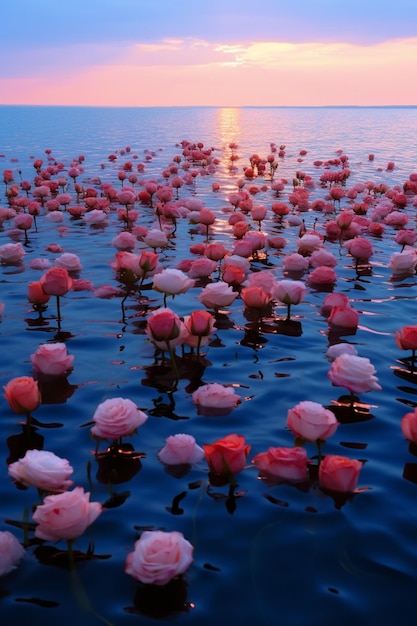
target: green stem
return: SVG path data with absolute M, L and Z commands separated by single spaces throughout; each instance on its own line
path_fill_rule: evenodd
M 175 354 L 169 341 L 170 340 L 166 340 L 166 344 L 168 349 L 172 365 L 175 373 L 176 379 L 176 383 L 178 383 L 179 379 L 179 372 L 176 361 L 175 356 Z

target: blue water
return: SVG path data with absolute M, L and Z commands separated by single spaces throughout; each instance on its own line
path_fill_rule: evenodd
M 162 306 L 162 295 L 150 289 L 127 299 L 124 317 L 120 298 L 102 300 L 87 291 L 69 293 L 62 302 L 62 328 L 57 330 L 54 303 L 50 303 L 42 325 L 27 301 L 27 284 L 40 278 L 42 271 L 29 268 L 31 258 L 57 258 L 45 248 L 53 241 L 79 257 L 83 266 L 79 275 L 97 286 L 118 284 L 109 265 L 116 251 L 110 241 L 123 228 L 113 211 L 105 228 L 95 228 L 64 216 L 64 232 L 40 215 L 37 232 L 30 232 L 25 257 L 19 265 L 0 265 L 0 301 L 6 303 L 0 326 L 0 386 L 14 377 L 32 374 L 30 356 L 42 342 L 64 339 L 75 358 L 73 371 L 35 413 L 39 421 L 56 427 L 38 426 L 36 444 L 70 460 L 75 470 L 73 480 L 91 492 L 91 500 L 112 503 L 75 544 L 84 553 L 91 542 L 98 558 L 77 563 L 76 576 L 46 560 L 29 527 L 26 556 L 13 573 L 0 580 L 0 607 L 3 624 L 69 624 L 154 624 L 136 582 L 124 573 L 124 562 L 141 528 L 180 530 L 193 545 L 195 558 L 170 606 L 166 599 L 154 601 L 167 607 L 158 623 L 199 624 L 225 623 L 237 617 L 243 626 L 284 624 L 290 626 L 362 625 L 394 621 L 401 626 L 415 623 L 417 570 L 415 455 L 400 431 L 400 418 L 416 405 L 417 386 L 394 339 L 396 329 L 416 322 L 417 281 L 414 275 L 393 281 L 388 259 L 401 248 L 393 241 L 398 228 L 387 226 L 381 238 L 371 237 L 374 250 L 369 271 L 356 279 L 354 263 L 337 241 L 325 244 L 338 258 L 336 291 L 346 294 L 360 314 L 359 326 L 355 334 L 341 336 L 374 364 L 382 389 L 360 396 L 371 419 L 342 423 L 323 451 L 365 460 L 359 482 L 359 491 L 342 505 L 313 484 L 305 490 L 286 485 L 271 486 L 257 478 L 257 470 L 249 467 L 239 474 L 235 512 L 226 509 L 227 487 L 209 487 L 205 462 L 178 477 L 166 472 L 156 457 L 168 434 L 192 433 L 201 446 L 233 432 L 244 435 L 251 448 L 248 460 L 270 446 L 293 446 L 293 437 L 284 424 L 288 409 L 304 399 L 330 406 L 344 393 L 329 382 L 326 349 L 333 340 L 320 310 L 326 293 L 309 287 L 305 301 L 292 310 L 301 332 L 296 336 L 267 331 L 253 334 L 239 298 L 230 308 L 229 324 L 220 324 L 200 364 L 184 358 L 178 390 L 168 393 L 165 371 L 154 366 L 154 350 L 143 335 L 148 310 Z M 34 177 L 33 159 L 47 160 L 46 149 L 67 169 L 74 158 L 84 155 L 82 184 L 93 187 L 106 180 L 120 186 L 116 174 L 127 160 L 146 165 L 139 179 L 163 181 L 162 172 L 181 150 L 180 141 L 202 142 L 219 160 L 216 171 L 180 188 L 180 197 L 198 197 L 215 212 L 221 225 L 211 237 L 230 248 L 232 239 L 224 210 L 254 152 L 266 158 L 273 144 L 286 146 L 274 179 L 287 179 L 282 201 L 288 197 L 296 171 L 301 169 L 316 182 L 310 199 L 323 198 L 327 192 L 317 183 L 322 170 L 313 161 L 334 159 L 340 150 L 348 156 L 351 174 L 346 187 L 369 180 L 400 187 L 417 168 L 417 108 L 172 108 L 138 109 L 1 106 L 0 111 L 0 169 L 12 169 L 17 180 Z M 129 397 L 150 416 L 137 435 L 125 441 L 145 455 L 119 483 L 110 486 L 98 464 L 88 426 L 97 405 L 108 397 Z M 12 530 L 22 542 L 26 539 L 21 524 L 38 501 L 36 489 L 19 490 L 7 475 L 7 461 L 22 427 L 4 399 L 0 398 L 2 433 L 0 448 L 1 483 L 0 530 Z M 243 402 L 229 416 L 203 417 L 191 402 L 191 390 L 208 381 L 234 385 Z M 181 259 L 190 258 L 189 245 L 205 239 L 188 220 L 179 220 L 177 232 L 161 261 L 171 268 Z M 295 252 L 299 227 L 279 223 L 270 216 L 262 225 L 263 232 L 287 237 L 286 253 Z M 167 304 L 182 316 L 199 307 L 199 285 Z M 283 253 L 272 252 L 251 263 L 253 271 L 267 269 L 281 280 Z M 275 200 L 268 175 L 245 182 L 260 187 L 253 202 L 270 207 Z M 311 210 L 302 214 L 306 227 L 322 230 L 327 217 Z M 152 209 L 138 205 L 140 224 L 149 227 L 156 221 Z M 0 246 L 11 241 L 8 232 L 13 225 L 7 220 L 0 231 Z M 238 143 L 236 169 L 230 169 L 230 142 Z M 407 206 L 408 228 L 415 228 L 413 197 Z M 314 444 L 305 445 L 311 459 L 317 454 Z M 220 192 L 211 192 L 213 180 L 220 184 Z M 7 206 L 3 182 L 0 205 Z M 284 308 L 276 307 L 273 314 L 283 316 Z M 65 550 L 64 541 L 54 547 Z M 172 502 L 181 494 L 177 508 Z

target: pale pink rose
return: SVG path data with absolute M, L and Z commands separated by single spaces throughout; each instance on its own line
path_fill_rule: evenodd
M 54 495 L 49 495 L 45 497 L 42 504 L 38 505 L 32 517 L 37 524 L 35 531 L 35 537 L 49 541 L 57 541 L 61 539 L 65 539 L 69 540 L 74 539 L 82 535 L 88 526 L 92 524 L 102 512 L 102 505 L 97 502 L 89 502 L 90 494 L 81 487 L 77 487 L 70 491 L 66 491 L 62 493 Z
M 92 281 L 85 279 L 74 279 L 73 281 L 73 285 L 72 289 L 74 292 L 87 291 L 94 291 L 94 286 L 92 282 Z
M 83 221 L 91 225 L 95 225 L 106 224 L 108 217 L 106 212 L 102 210 L 98 209 L 94 209 L 87 212 L 83 215 Z
M 308 461 L 307 454 L 304 448 L 300 447 L 270 447 L 266 452 L 262 452 L 258 454 L 252 459 L 252 463 L 262 472 L 270 476 L 284 480 L 298 482 L 308 480 Z
M 343 387 L 352 393 L 362 393 L 377 390 L 382 390 L 375 375 L 376 370 L 368 358 L 358 356 L 345 353 L 337 357 L 333 362 L 328 373 L 328 377 L 335 386 Z
M 357 350 L 353 345 L 346 342 L 342 342 L 333 345 L 328 348 L 326 354 L 327 358 L 332 361 L 339 356 L 346 353 L 349 354 L 357 355 Z
M 195 285 L 194 280 L 188 277 L 185 273 L 180 270 L 170 268 L 162 270 L 162 271 L 154 276 L 152 286 L 155 291 L 169 295 L 176 295 L 185 293 Z
M 356 488 L 360 471 L 363 465 L 361 461 L 350 459 L 344 456 L 330 455 L 326 455 L 319 465 L 319 484 L 321 488 L 333 491 L 347 493 L 353 493 Z
M 287 418 L 287 425 L 293 434 L 298 437 L 308 441 L 326 440 L 334 434 L 339 424 L 333 412 L 327 409 L 318 403 L 310 401 L 302 401 L 288 411 Z
M 339 307 L 345 307 L 349 305 L 349 301 L 348 297 L 344 294 L 335 292 L 333 293 L 327 294 L 323 302 L 321 311 L 324 315 L 328 315 L 332 308 L 336 306 Z
M 293 304 L 295 305 L 303 302 L 306 292 L 306 287 L 304 283 L 300 281 L 283 279 L 285 280 L 277 281 L 274 287 L 273 294 L 274 299 L 288 305 Z
M 413 273 L 415 271 L 417 264 L 417 250 L 413 249 L 407 249 L 401 252 L 395 252 L 390 256 L 389 266 L 392 271 L 393 275 L 405 275 Z
M 158 229 L 150 229 L 143 238 L 144 242 L 150 247 L 154 249 L 159 248 L 166 248 L 168 241 L 167 235 L 162 231 Z
M 27 486 L 33 486 L 41 490 L 49 492 L 61 492 L 66 490 L 73 485 L 73 481 L 69 479 L 73 472 L 73 468 L 67 459 L 61 458 L 49 451 L 32 449 L 27 451 L 23 457 L 8 466 L 8 474 L 15 480 Z
M 298 251 L 301 253 L 311 254 L 313 252 L 323 247 L 323 242 L 319 235 L 310 234 L 306 234 L 301 237 L 297 240 Z
M 62 376 L 72 368 L 74 356 L 68 355 L 66 344 L 57 342 L 58 343 L 43 344 L 39 346 L 35 353 L 30 356 L 34 370 L 37 372 L 48 375 Z
M 217 266 L 217 262 L 208 258 L 203 257 L 192 261 L 191 266 L 188 273 L 189 278 L 204 278 L 208 277 L 216 270 Z
M 23 248 L 22 244 L 18 242 L 19 243 L 8 243 L 0 246 L 0 261 L 5 264 L 10 263 L 17 263 L 27 254 Z
M 200 412 L 205 415 L 213 414 L 218 415 L 224 415 L 234 410 L 241 401 L 240 396 L 236 394 L 232 387 L 226 387 L 218 383 L 209 383 L 200 387 L 192 393 L 192 402 L 198 406 Z
M 54 210 L 50 212 L 44 217 L 45 221 L 53 223 L 62 223 L 65 219 L 64 215 L 61 211 L 57 210 Z
M 173 578 L 184 573 L 193 561 L 193 547 L 184 537 L 182 533 L 175 531 L 168 532 L 162 531 L 144 531 L 134 545 L 134 551 L 127 555 L 125 565 L 125 572 L 142 583 L 162 586 L 166 584 Z
M 120 250 L 128 250 L 130 251 L 134 249 L 137 241 L 135 236 L 131 233 L 127 231 L 121 231 L 117 236 L 112 239 L 111 244 L 113 246 Z
M 192 465 L 204 459 L 204 450 L 196 443 L 195 439 L 192 435 L 181 433 L 167 437 L 165 446 L 158 453 L 159 460 L 163 463 L 169 465 L 188 464 Z
M 40 270 L 44 270 L 48 269 L 51 265 L 50 261 L 48 259 L 44 258 L 38 258 L 40 257 L 32 259 L 33 260 L 29 261 L 28 266 L 32 269 Z
M 309 266 L 309 262 L 307 258 L 302 255 L 298 253 L 293 253 L 284 257 L 282 263 L 284 271 L 289 272 L 306 272 Z
M 407 214 L 400 211 L 393 211 L 387 215 L 384 219 L 384 224 L 399 227 L 404 226 L 408 223 L 409 217 Z
M 18 540 L 15 535 L 8 531 L 0 531 L 0 577 L 5 575 L 14 570 L 19 562 L 23 557 L 25 553 L 25 550 Z
M 187 338 L 189 334 L 183 322 L 176 313 L 167 307 L 155 310 L 150 314 L 145 331 L 151 342 L 159 349 L 165 351 L 168 347 L 173 348 L 183 344 Z
M 250 231 L 246 233 L 243 239 L 244 242 L 249 242 L 251 246 L 252 252 L 253 253 L 257 251 L 261 250 L 265 247 L 266 243 L 266 236 L 264 233 L 255 231 Z
M 394 239 L 395 242 L 403 246 L 407 245 L 412 246 L 417 240 L 417 233 L 412 229 L 401 229 L 396 235 Z
M 251 242 L 248 240 L 241 239 L 236 241 L 233 248 L 232 253 L 233 255 L 242 257 L 247 258 L 251 256 L 253 252 Z
M 213 309 L 230 306 L 238 296 L 238 293 L 234 291 L 232 287 L 225 282 L 220 281 L 218 282 L 208 284 L 201 292 L 197 298 L 208 308 Z
M 92 435 L 98 438 L 105 439 L 116 439 L 133 434 L 139 426 L 140 426 L 148 419 L 147 415 L 143 412 L 129 399 L 118 397 L 108 399 L 98 405 L 93 416 L 94 425 L 91 429 Z
M 14 219 L 14 226 L 22 230 L 30 230 L 33 224 L 33 216 L 27 213 L 18 213 Z
M 333 306 L 331 310 L 330 314 L 328 318 L 328 323 L 334 326 L 339 328 L 352 329 L 356 329 L 358 325 L 359 319 L 359 313 L 349 305 L 345 306 Z
M 82 269 L 82 265 L 79 258 L 76 254 L 66 252 L 62 254 L 62 255 L 55 259 L 55 266 L 60 267 L 65 269 L 69 272 L 74 271 L 78 271 Z
M 125 295 L 123 290 L 121 288 L 117 288 L 110 285 L 102 285 L 94 290 L 94 296 L 98 298 L 103 298 L 103 299 L 121 296 Z
M 415 410 L 406 414 L 402 418 L 400 423 L 402 432 L 405 438 L 410 441 L 417 444 L 417 409 L 413 409 Z

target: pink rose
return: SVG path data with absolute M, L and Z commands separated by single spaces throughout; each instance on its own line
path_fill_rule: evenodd
M 174 269 L 165 269 L 154 276 L 152 288 L 159 292 L 169 295 L 175 295 L 185 293 L 192 287 L 194 286 L 194 280 L 190 279 L 185 273 L 180 270 Z
M 204 458 L 204 451 L 201 447 L 197 445 L 195 439 L 192 435 L 180 433 L 175 435 L 169 436 L 166 440 L 166 444 L 158 453 L 159 460 L 163 463 L 168 465 L 189 464 L 191 465 L 200 461 Z
M 395 276 L 400 276 L 413 273 L 417 265 L 417 251 L 414 249 L 408 249 L 401 252 L 395 252 L 390 256 L 389 266 Z
M 209 383 L 200 387 L 192 393 L 192 400 L 198 407 L 201 414 L 206 415 L 224 415 L 232 411 L 241 401 L 239 396 L 234 391 L 233 387 L 226 387 L 217 383 Z
M 373 247 L 370 241 L 363 237 L 357 236 L 350 240 L 346 241 L 343 245 L 354 258 L 359 260 L 360 259 L 368 260 L 373 254 Z
M 161 350 L 167 350 L 168 346 L 174 348 L 184 343 L 188 335 L 188 332 L 184 324 L 180 319 L 179 316 L 167 307 L 162 309 L 158 309 L 152 312 L 148 319 L 145 331 L 152 343 Z
M 66 490 L 73 485 L 73 481 L 68 479 L 74 471 L 68 460 L 59 457 L 51 452 L 42 450 L 32 449 L 26 452 L 24 456 L 17 461 L 10 464 L 8 468 L 8 474 L 15 480 L 27 486 L 33 486 L 41 490 L 49 492 L 61 492 Z
M 250 273 L 247 282 L 247 286 L 252 287 L 260 287 L 268 294 L 272 294 L 276 282 L 275 277 L 268 271 L 262 270 L 256 272 Z
M 291 431 L 295 436 L 308 441 L 326 440 L 334 434 L 339 424 L 333 412 L 327 409 L 318 403 L 310 401 L 302 401 L 288 411 L 287 418 L 287 425 Z
M 98 405 L 93 417 L 95 423 L 90 432 L 96 437 L 104 439 L 117 439 L 121 437 L 130 435 L 147 420 L 147 415 L 138 409 L 138 407 L 129 399 L 117 397 L 106 400 Z
M 401 421 L 401 429 L 403 434 L 406 439 L 417 444 L 417 408 L 415 410 L 404 415 Z
M 292 253 L 284 257 L 282 262 L 283 268 L 286 272 L 304 272 L 308 270 L 309 264 L 309 260 L 301 254 L 297 253 Z
M 44 344 L 39 347 L 34 354 L 30 356 L 34 370 L 37 372 L 48 375 L 62 376 L 71 369 L 74 360 L 74 356 L 68 355 L 66 345 L 63 343 L 56 343 Z
M 337 275 L 335 271 L 332 267 L 326 266 L 319 266 L 314 269 L 309 275 L 307 279 L 307 283 L 310 287 L 314 287 L 316 285 L 333 285 L 337 280 Z
M 221 439 L 216 441 L 212 444 L 205 444 L 203 447 L 208 465 L 209 465 L 210 471 L 219 476 L 227 476 L 235 474 L 243 470 L 246 464 L 246 462 L 251 446 L 246 444 L 244 437 L 236 434 L 231 434 Z
M 298 251 L 299 253 L 308 255 L 319 249 L 323 247 L 323 242 L 319 235 L 309 234 L 305 234 L 300 238 L 298 240 Z
M 350 329 L 356 329 L 358 325 L 359 319 L 359 313 L 349 305 L 345 306 L 336 306 L 332 307 L 330 314 L 328 318 L 328 322 L 334 326 L 341 328 Z
M 14 226 L 22 230 L 30 230 L 33 224 L 33 216 L 27 213 L 19 213 L 14 219 Z
M 89 502 L 90 494 L 81 487 L 77 487 L 70 491 L 66 491 L 60 494 L 46 496 L 43 501 L 43 505 L 38 505 L 32 517 L 37 524 L 35 531 L 35 537 L 49 541 L 57 541 L 61 539 L 65 539 L 69 540 L 74 539 L 82 535 L 89 525 L 91 525 L 102 512 L 102 505 L 97 502 Z
M 323 248 L 312 253 L 309 260 L 310 265 L 315 268 L 322 266 L 335 267 L 338 262 L 335 256 L 329 251 Z
M 307 454 L 304 448 L 300 447 L 270 447 L 266 452 L 262 452 L 258 454 L 252 459 L 252 463 L 262 472 L 268 475 L 284 480 L 299 482 L 308 480 L 308 461 Z
M 193 547 L 184 537 L 182 533 L 175 531 L 168 532 L 162 531 L 144 531 L 134 546 L 134 551 L 126 555 L 125 572 L 144 584 L 165 585 L 173 578 L 184 573 L 193 561 Z
M 45 293 L 56 296 L 63 296 L 72 288 L 73 280 L 69 275 L 66 269 L 58 267 L 54 267 L 46 271 L 46 273 L 41 277 L 40 282 Z
M 211 243 L 204 247 L 204 249 L 201 253 L 205 255 L 209 259 L 213 261 L 218 261 L 224 258 L 227 253 L 227 249 L 222 245 L 218 243 Z
M 4 395 L 9 404 L 10 408 L 15 412 L 19 414 L 26 414 L 38 408 L 41 402 L 40 390 L 39 389 L 38 384 L 32 377 L 24 376 L 11 379 L 4 388 L 5 393 Z
M 327 350 L 326 355 L 328 359 L 332 361 L 336 358 L 342 354 L 346 353 L 350 354 L 357 355 L 357 351 L 355 347 L 351 344 L 345 342 L 341 342 L 336 344 L 331 345 Z
M 225 282 L 220 281 L 218 282 L 208 284 L 201 292 L 197 298 L 208 308 L 213 309 L 217 309 L 221 307 L 226 307 L 233 303 L 238 296 L 237 292 L 234 292 L 232 287 Z
M 350 459 L 344 456 L 330 455 L 326 455 L 319 465 L 319 484 L 322 489 L 346 493 L 351 493 L 355 491 L 358 482 L 359 474 L 363 464 L 361 461 Z
M 191 262 L 191 265 L 188 274 L 190 278 L 205 278 L 210 276 L 216 270 L 217 266 L 217 262 L 205 257 L 201 257 Z
M 241 297 L 246 307 L 253 308 L 261 309 L 267 306 L 272 300 L 272 296 L 266 292 L 265 292 L 263 288 L 258 286 L 251 286 L 242 289 L 241 293 Z
M 195 310 L 188 316 L 184 316 L 184 325 L 188 333 L 185 343 L 190 346 L 195 347 L 202 346 L 207 344 L 214 329 L 215 323 L 215 319 L 212 314 L 205 310 Z
M 5 575 L 16 569 L 17 564 L 23 557 L 26 552 L 16 537 L 10 531 L 0 531 L 0 577 Z
M 144 242 L 150 247 L 154 249 L 159 248 L 165 248 L 168 242 L 168 238 L 166 234 L 162 231 L 158 229 L 149 229 L 146 234 L 143 238 Z
M 378 384 L 378 380 L 375 374 L 375 369 L 369 359 L 349 354 L 342 354 L 335 359 L 331 365 L 328 376 L 333 385 L 343 387 L 352 393 L 362 393 L 374 390 L 381 390 L 381 386 Z

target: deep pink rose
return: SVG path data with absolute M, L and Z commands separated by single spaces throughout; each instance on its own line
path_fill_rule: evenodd
M 23 557 L 26 552 L 16 537 L 10 531 L 0 531 L 0 577 L 5 575 L 16 569 L 17 564 Z
M 359 319 L 359 313 L 349 305 L 345 306 L 336 306 L 332 307 L 330 314 L 328 318 L 328 322 L 334 326 L 341 328 L 350 329 L 356 329 L 358 325 Z
M 417 408 L 415 410 L 404 415 L 401 421 L 401 429 L 403 434 L 406 439 L 417 444 Z
M 243 470 L 246 464 L 247 459 L 251 446 L 246 444 L 244 437 L 236 434 L 231 434 L 216 441 L 212 444 L 205 444 L 203 447 L 208 465 L 211 471 L 215 474 L 221 476 L 235 474 Z
M 204 459 L 204 450 L 196 443 L 195 438 L 191 435 L 182 433 L 181 433 L 167 437 L 165 446 L 158 452 L 158 457 L 161 462 L 168 465 L 189 464 L 194 464 Z
M 66 345 L 63 343 L 58 343 L 42 344 L 31 357 L 32 364 L 35 371 L 44 374 L 49 375 L 62 376 L 71 369 L 74 360 L 74 356 L 68 355 Z
M 45 293 L 56 296 L 63 296 L 70 290 L 73 284 L 73 279 L 69 275 L 66 269 L 58 267 L 55 267 L 50 269 L 41 277 L 40 282 Z
M 248 286 L 250 287 L 243 288 L 241 292 L 241 297 L 246 307 L 250 308 L 254 308 L 261 309 L 267 306 L 271 301 L 272 297 L 269 293 L 265 292 L 263 288 L 258 286 Z
M 308 461 L 307 454 L 304 448 L 300 447 L 270 447 L 266 452 L 262 452 L 258 454 L 252 459 L 252 463 L 262 472 L 266 474 L 280 479 L 298 482 L 308 480 Z
M 295 436 L 308 441 L 326 440 L 334 434 L 339 424 L 333 412 L 327 409 L 318 403 L 310 401 L 302 401 L 288 411 L 287 418 L 287 425 L 291 431 Z
M 11 379 L 4 388 L 5 393 L 4 395 L 10 406 L 13 411 L 19 414 L 26 414 L 38 408 L 41 402 L 40 390 L 39 389 L 38 384 L 32 377 L 24 376 Z
M 193 547 L 180 532 L 174 531 L 168 532 L 158 531 L 144 531 L 134 546 L 134 551 L 126 555 L 125 572 L 144 584 L 165 585 L 174 577 L 184 573 L 193 561 Z
M 32 517 L 37 524 L 35 531 L 35 537 L 49 541 L 57 541 L 61 539 L 74 539 L 82 535 L 89 525 L 91 525 L 102 512 L 102 505 L 97 502 L 90 502 L 89 498 L 90 494 L 81 487 L 77 487 L 70 491 L 66 491 L 60 494 L 46 496 L 43 501 L 43 505 L 38 505 Z
M 319 465 L 319 484 L 321 488 L 332 491 L 347 493 L 351 493 L 355 491 L 358 482 L 359 474 L 363 464 L 361 461 L 350 459 L 344 456 L 330 455 L 326 455 Z
M 28 285 L 28 301 L 32 304 L 40 305 L 41 304 L 45 304 L 50 300 L 50 295 L 45 292 L 40 281 L 34 281 Z
M 180 319 L 178 315 L 168 308 L 163 308 L 152 312 L 148 319 L 147 325 L 145 331 L 149 338 L 155 346 L 162 350 L 167 350 L 168 344 L 172 348 L 183 344 L 188 336 L 188 332 L 184 324 Z
M 31 449 L 26 452 L 24 456 L 15 462 L 11 463 L 8 468 L 8 474 L 15 480 L 27 486 L 33 486 L 41 490 L 49 492 L 61 492 L 66 490 L 73 485 L 73 481 L 69 479 L 74 470 L 67 459 L 61 458 L 49 451 Z
M 202 346 L 207 344 L 214 329 L 215 323 L 215 319 L 212 314 L 205 310 L 195 310 L 188 316 L 184 316 L 184 325 L 188 333 L 188 335 L 185 340 L 186 344 L 193 347 Z
M 396 332 L 395 339 L 398 347 L 404 350 L 417 350 L 417 325 L 410 325 L 408 326 L 403 326 L 400 330 Z
M 93 419 L 95 425 L 91 428 L 91 433 L 96 437 L 104 439 L 117 439 L 121 437 L 130 435 L 147 420 L 147 415 L 143 412 L 129 399 L 117 397 L 106 400 L 98 405 L 94 414 Z
M 343 245 L 354 258 L 359 260 L 360 259 L 368 260 L 373 254 L 373 247 L 371 242 L 367 239 L 363 237 L 358 236 L 345 242 Z

